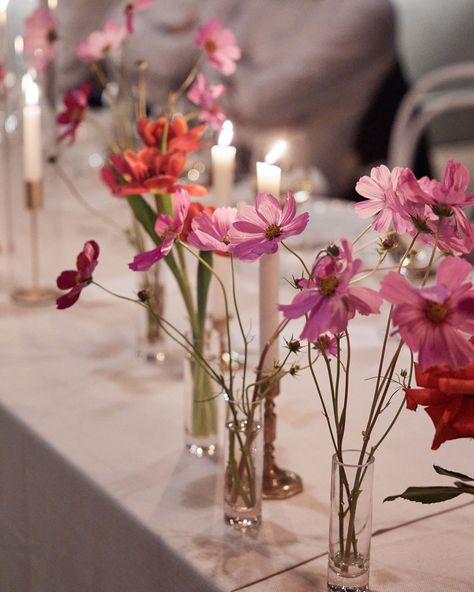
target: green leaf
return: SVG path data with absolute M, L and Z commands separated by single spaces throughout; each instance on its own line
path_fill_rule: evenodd
M 474 486 L 469 485 L 464 482 L 460 481 L 455 481 L 454 485 L 465 493 L 469 494 L 474 495 Z
M 438 474 L 452 477 L 458 479 L 462 481 L 474 481 L 474 478 L 464 475 L 464 474 L 449 470 L 436 465 L 433 465 L 433 467 Z
M 197 271 L 197 294 L 198 316 L 200 326 L 204 329 L 204 325 L 206 317 L 207 302 L 210 282 L 212 275 L 211 271 L 199 260 Z M 213 264 L 213 254 L 209 251 L 202 251 L 198 254 L 211 268 Z
M 463 493 L 463 490 L 457 487 L 439 486 L 431 486 L 426 487 L 409 487 L 402 494 L 386 497 L 383 502 L 392 501 L 399 498 L 424 504 L 436 503 L 452 499 Z
M 161 241 L 154 229 L 157 216 L 153 209 L 151 207 L 141 195 L 132 195 L 127 197 L 128 204 L 132 210 L 135 217 L 141 224 L 147 233 L 157 246 Z

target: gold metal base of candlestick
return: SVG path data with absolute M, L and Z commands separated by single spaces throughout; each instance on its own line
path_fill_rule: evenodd
M 300 476 L 293 472 L 279 468 L 275 463 L 264 473 L 262 499 L 286 499 L 302 492 L 303 490 L 303 483 Z
M 25 181 L 25 193 L 26 207 L 31 210 L 37 210 L 42 208 L 43 202 L 43 196 L 42 181 Z
M 276 438 L 276 427 L 277 417 L 274 411 L 275 407 L 275 399 L 279 392 L 279 384 L 277 381 L 267 393 L 265 398 L 264 413 L 264 455 L 263 488 L 262 497 L 267 500 L 274 499 L 286 499 L 295 495 L 303 491 L 303 483 L 301 477 L 291 471 L 279 468 L 275 462 L 274 445 Z
M 51 288 L 32 287 L 28 288 L 20 288 L 15 290 L 11 295 L 13 302 L 19 305 L 28 307 L 45 306 L 55 301 L 58 296 L 58 292 Z

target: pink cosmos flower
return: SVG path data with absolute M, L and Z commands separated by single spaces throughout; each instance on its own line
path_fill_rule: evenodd
M 143 10 L 155 3 L 155 0 L 133 0 L 126 5 L 125 10 L 126 24 L 125 24 L 127 32 L 131 35 L 134 31 L 133 26 L 133 21 L 134 13 L 137 11 Z
M 313 342 L 327 332 L 337 334 L 346 330 L 349 321 L 354 317 L 357 312 L 363 315 L 367 315 L 379 312 L 382 301 L 381 296 L 372 289 L 350 285 L 350 281 L 360 270 L 363 262 L 359 259 L 352 260 L 351 246 L 347 240 L 342 239 L 342 249 L 336 256 L 328 255 L 317 261 L 313 269 L 311 281 L 303 283 L 299 282 L 303 289 L 296 295 L 291 304 L 278 306 L 287 319 L 295 319 L 308 314 L 308 317 L 300 337 Z
M 91 240 L 85 243 L 83 249 L 77 257 L 76 266 L 76 270 L 67 270 L 62 272 L 57 279 L 57 287 L 62 290 L 70 290 L 67 293 L 59 297 L 56 302 L 58 309 L 63 309 L 71 307 L 78 299 L 83 289 L 92 282 L 92 275 L 98 263 L 98 258 L 100 251 L 99 245 L 95 241 Z
M 288 193 L 283 209 L 277 198 L 270 193 L 259 193 L 256 198 L 256 206 L 242 206 L 237 213 L 236 219 L 229 233 L 229 237 L 233 254 L 240 259 L 247 261 L 255 260 L 264 254 L 276 253 L 278 247 L 278 243 L 291 236 L 297 235 L 305 230 L 310 215 L 306 212 L 296 217 L 296 204 L 293 194 Z
M 409 169 L 405 169 L 400 176 L 399 188 L 406 198 L 407 211 L 413 220 L 416 231 L 421 231 L 421 240 L 428 243 L 433 243 L 437 232 L 439 233 L 439 249 L 446 252 L 463 253 L 469 253 L 474 246 L 474 227 L 469 221 L 462 207 L 474 204 L 474 193 L 469 194 L 465 193 L 469 183 L 469 174 L 466 168 L 461 164 L 451 160 L 447 163 L 442 181 L 432 180 L 425 177 L 418 180 Z
M 358 215 L 364 219 L 374 216 L 373 229 L 380 233 L 387 232 L 392 225 L 397 232 L 403 233 L 414 227 L 405 213 L 405 197 L 398 190 L 398 185 L 401 168 L 396 166 L 391 172 L 384 164 L 371 169 L 370 177 L 365 175 L 356 183 L 356 190 L 361 196 L 366 197 L 368 201 L 363 201 L 355 204 L 355 209 Z
M 75 140 L 77 129 L 82 122 L 86 111 L 88 107 L 88 100 L 91 89 L 91 84 L 85 83 L 78 88 L 74 89 L 69 89 L 65 94 L 63 100 L 65 110 L 58 115 L 56 121 L 61 125 L 67 126 L 67 129 L 57 138 L 60 142 L 69 136 L 71 145 Z
M 176 238 L 182 231 L 185 219 L 187 215 L 190 203 L 187 193 L 183 190 L 179 190 L 174 193 L 173 199 L 174 209 L 174 214 L 173 218 L 162 213 L 157 219 L 155 225 L 155 231 L 161 241 L 158 247 L 147 252 L 141 253 L 135 256 L 133 262 L 129 264 L 129 268 L 135 271 L 146 271 L 155 263 L 165 257 L 170 252 Z
M 217 102 L 217 99 L 222 96 L 225 91 L 225 87 L 223 84 L 213 85 L 209 85 L 204 75 L 199 72 L 195 82 L 187 94 L 188 99 L 196 105 L 203 107 L 199 115 L 199 120 L 209 124 L 219 132 L 223 124 L 226 119 L 226 115 L 224 111 Z
M 86 39 L 79 43 L 76 52 L 80 60 L 87 62 L 98 61 L 103 59 L 119 48 L 127 35 L 127 31 L 125 25 L 119 26 L 115 20 L 111 19 L 105 23 L 104 29 L 92 32 Z
M 221 22 L 215 18 L 209 20 L 198 29 L 195 39 L 197 46 L 203 49 L 207 54 L 211 64 L 225 75 L 229 75 L 233 74 L 236 68 L 235 61 L 239 60 L 241 56 L 241 50 L 236 44 L 236 40 L 233 32 L 229 29 L 223 28 Z
M 237 209 L 232 207 L 223 207 L 215 209 L 210 215 L 204 211 L 193 219 L 192 224 L 192 231 L 188 237 L 188 243 L 203 251 L 213 251 L 221 254 L 228 253 L 231 247 L 230 243 L 229 234 L 231 228 L 236 219 L 237 213 Z
M 50 11 L 44 8 L 37 8 L 32 14 L 25 19 L 24 24 L 25 28 L 24 43 L 24 51 L 31 56 L 29 64 L 39 70 L 44 70 L 49 63 L 55 58 L 58 49 L 57 20 L 51 15 Z
M 472 268 L 467 261 L 448 256 L 439 266 L 436 277 L 436 285 L 429 287 L 415 288 L 402 276 L 395 272 L 389 272 L 383 281 L 380 293 L 384 299 L 395 305 L 393 310 L 392 321 L 402 339 L 413 352 L 418 352 L 420 368 L 425 369 L 435 366 L 447 365 L 451 369 L 456 370 L 474 361 L 474 348 L 460 332 L 474 333 L 474 291 L 470 282 L 464 282 Z

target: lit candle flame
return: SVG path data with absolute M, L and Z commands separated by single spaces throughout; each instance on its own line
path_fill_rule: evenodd
M 15 54 L 19 56 L 23 54 L 24 48 L 24 41 L 22 36 L 21 35 L 17 35 L 14 39 L 14 48 Z
M 25 103 L 28 105 L 37 105 L 39 101 L 39 88 L 37 84 L 33 80 L 30 74 L 28 73 L 22 77 L 22 89 L 25 95 Z
M 53 11 L 57 8 L 58 2 L 58 0 L 48 0 L 48 6 L 49 10 Z
M 222 129 L 219 135 L 218 140 L 218 146 L 230 146 L 233 138 L 233 123 L 229 120 L 225 120 L 222 126 Z
M 287 149 L 287 142 L 284 140 L 278 140 L 274 145 L 270 151 L 265 155 L 264 161 L 269 164 L 275 164 L 281 157 Z

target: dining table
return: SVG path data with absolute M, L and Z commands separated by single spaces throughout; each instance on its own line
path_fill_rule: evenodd
M 0 592 L 312 592 L 326 589 L 332 446 L 318 397 L 308 372 L 283 378 L 276 401 L 277 433 L 275 453 L 278 465 L 296 472 L 303 479 L 303 492 L 286 500 L 264 500 L 261 527 L 242 532 L 227 525 L 223 518 L 223 475 L 222 432 L 216 456 L 199 458 L 184 450 L 183 356 L 174 342 L 164 340 L 165 362 L 151 363 L 138 354 L 145 313 L 137 305 L 111 296 L 94 285 L 87 286 L 75 307 L 56 311 L 54 300 L 39 307 L 20 306 L 11 300 L 13 289 L 30 281 L 30 214 L 24 206 L 21 173 L 15 158 L 10 158 L 12 193 L 2 195 L 0 207 L 11 212 L 0 233 Z M 426 412 L 404 410 L 375 457 L 370 591 L 375 592 L 472 592 L 474 588 L 474 501 L 467 495 L 439 504 L 422 504 L 399 500 L 384 502 L 385 498 L 402 492 L 410 485 L 449 485 L 451 480 L 435 473 L 432 464 L 473 475 L 473 440 L 454 440 L 431 451 L 434 428 Z M 74 267 L 75 258 L 86 240 L 95 239 L 102 249 L 93 279 L 111 291 L 133 298 L 139 286 L 138 276 L 127 267 L 134 254 L 122 231 L 132 220 L 125 200 L 112 196 L 99 180 L 101 153 L 86 135 L 76 145 L 61 152 L 60 160 L 46 167 L 45 202 L 40 219 L 41 283 L 52 288 L 60 271 Z M 384 316 L 357 317 L 349 324 L 353 343 L 347 447 L 359 447 L 384 331 Z M 356 234 L 365 225 L 354 213 L 351 202 L 314 195 L 299 207 L 310 212 L 311 221 L 304 235 L 293 242 L 294 248 L 310 264 L 325 241 Z M 245 326 L 252 335 L 250 350 L 258 344 L 258 265 L 238 262 L 236 289 Z M 185 324 L 184 312 L 170 273 L 163 269 L 164 311 L 177 324 Z M 293 295 L 288 280 L 299 271 L 297 260 L 282 251 L 280 300 L 287 303 Z M 400 390 L 380 421 L 386 422 L 404 394 Z M 251 200 L 253 189 L 249 183 L 237 194 L 236 201 Z M 233 329 L 234 348 L 242 347 L 237 330 Z M 299 330 L 296 325 L 284 333 L 287 339 Z M 5 241 L 7 223 L 14 244 Z M 225 400 L 219 402 L 223 418 Z

